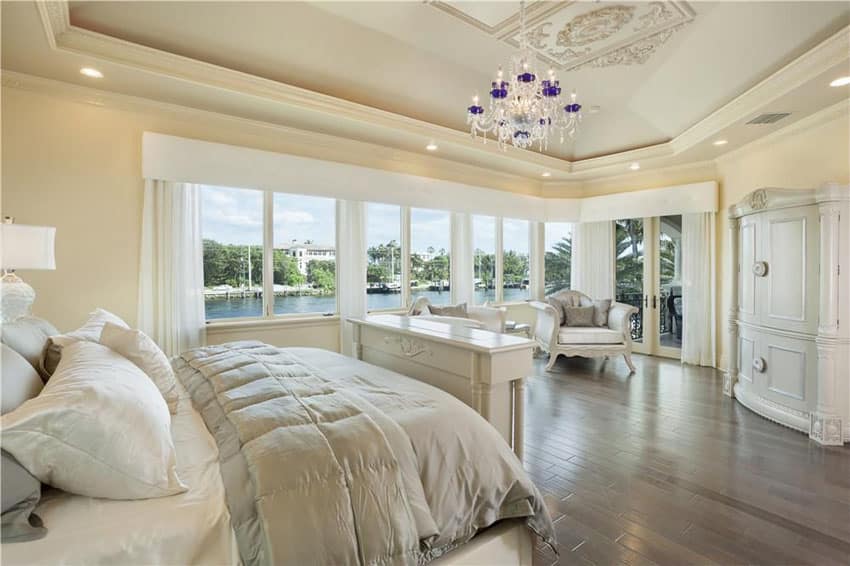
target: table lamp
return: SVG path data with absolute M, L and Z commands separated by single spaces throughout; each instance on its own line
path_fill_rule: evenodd
M 4 274 L 0 280 L 0 313 L 4 323 L 11 322 L 21 317 L 30 315 L 35 296 L 34 289 L 13 272 L 17 269 L 55 270 L 54 240 L 56 228 L 50 227 L 14 224 L 14 219 L 6 216 L 0 226 L 0 249 L 2 253 L 0 261 Z

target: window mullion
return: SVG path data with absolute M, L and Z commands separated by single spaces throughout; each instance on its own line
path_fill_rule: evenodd
M 496 217 L 495 228 L 496 232 L 495 237 L 495 299 L 496 304 L 503 302 L 504 292 L 504 282 L 503 265 L 504 257 L 503 228 L 503 217 Z
M 402 305 L 405 309 L 410 305 L 411 301 L 410 287 L 411 275 L 410 269 L 411 245 L 411 212 L 410 207 L 400 206 L 401 222 L 401 290 Z
M 270 318 L 274 316 L 274 240 L 274 194 L 270 191 L 265 191 L 263 201 L 263 310 L 265 318 Z

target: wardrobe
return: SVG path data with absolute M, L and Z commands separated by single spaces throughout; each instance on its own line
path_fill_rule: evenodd
M 724 381 L 724 391 L 750 409 L 766 418 L 803 432 L 821 444 L 838 445 L 850 440 L 850 186 L 827 184 L 815 190 L 797 190 L 765 188 L 754 191 L 729 209 L 731 251 L 732 295 L 727 346 L 729 369 Z

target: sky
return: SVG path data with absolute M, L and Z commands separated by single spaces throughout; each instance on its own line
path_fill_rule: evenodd
M 263 191 L 259 190 L 204 186 L 201 192 L 202 237 L 228 244 L 246 244 L 261 245 L 263 241 L 262 225 Z M 274 193 L 274 238 L 276 247 L 296 239 L 300 242 L 310 240 L 318 244 L 335 245 L 335 199 L 280 193 Z M 450 214 L 445 211 L 413 209 L 411 213 L 412 240 L 411 245 L 412 252 L 426 252 L 428 247 L 450 250 Z M 395 240 L 400 243 L 400 207 L 395 205 L 367 203 L 367 245 L 372 246 Z M 503 231 L 504 247 L 525 254 L 529 252 L 528 221 L 505 218 Z M 495 217 L 473 216 L 474 247 L 492 253 L 495 248 Z M 546 249 L 569 230 L 570 225 L 563 223 L 546 223 Z

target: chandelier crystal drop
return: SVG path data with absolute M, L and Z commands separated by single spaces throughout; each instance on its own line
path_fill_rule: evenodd
M 506 150 L 509 143 L 526 150 L 536 143 L 541 151 L 548 149 L 548 141 L 553 132 L 559 132 L 561 144 L 568 136 L 571 140 L 576 136 L 581 119 L 581 105 L 576 102 L 577 98 L 574 90 L 566 102 L 561 95 L 562 89 L 554 71 L 550 68 L 547 78 L 540 80 L 536 68 L 536 57 L 528 42 L 525 17 L 525 1 L 520 1 L 520 50 L 512 57 L 506 77 L 501 65 L 489 90 L 490 102 L 486 110 L 479 102 L 479 97 L 474 95 L 472 105 L 468 107 L 467 119 L 473 138 L 481 134 L 486 144 L 488 133 L 492 133 L 502 150 Z

